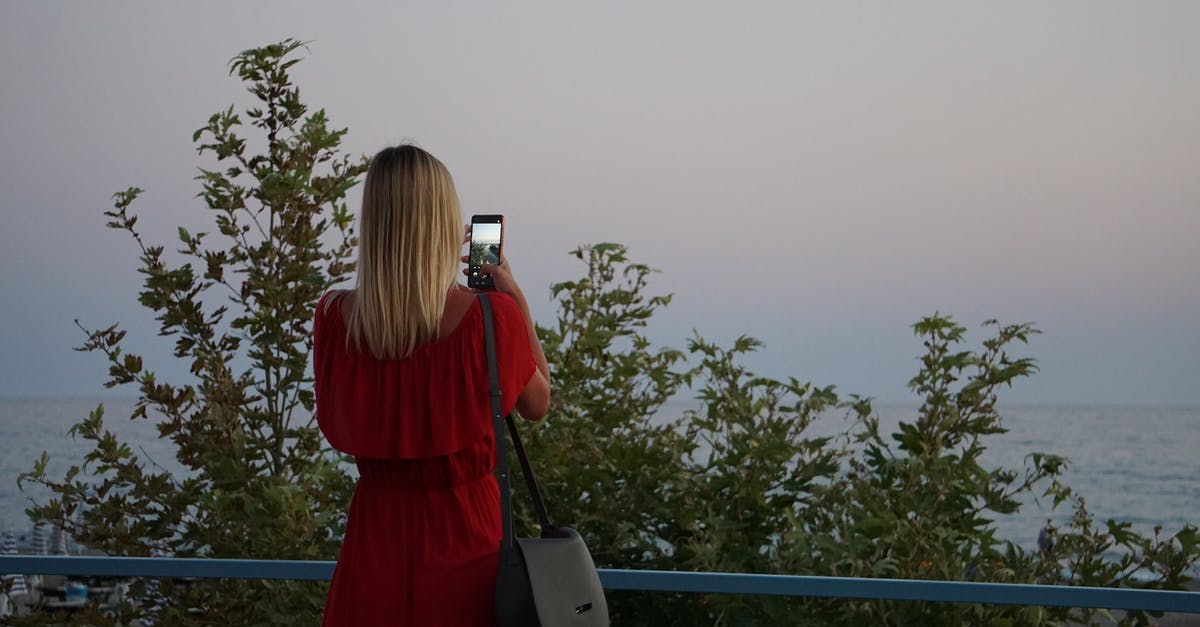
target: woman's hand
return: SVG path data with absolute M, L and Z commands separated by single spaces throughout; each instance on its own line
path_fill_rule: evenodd
M 523 293 L 513 276 L 506 258 L 501 254 L 500 264 L 483 264 L 480 268 L 480 274 L 492 277 L 494 286 L 491 290 L 510 295 L 519 301 L 523 298 Z M 469 265 L 469 256 L 463 256 L 461 260 Z M 469 276 L 469 268 L 465 268 L 462 273 Z
M 491 276 L 494 284 L 493 290 L 510 295 L 520 302 L 523 298 L 523 293 L 512 275 L 511 267 L 502 253 L 499 265 L 485 263 L 480 268 L 480 274 L 487 276 Z M 471 227 L 468 223 L 464 230 L 464 244 L 469 244 L 471 237 Z M 469 276 L 469 255 L 461 256 L 461 261 L 468 264 L 468 268 L 461 270 L 464 275 Z

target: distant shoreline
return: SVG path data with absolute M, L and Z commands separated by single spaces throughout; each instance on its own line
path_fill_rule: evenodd
M 1000 399 L 996 405 L 1002 414 L 1005 409 L 1042 409 L 1049 408 L 1072 409 L 1111 409 L 1200 411 L 1200 401 L 1184 403 L 1137 401 L 1104 402 L 1086 401 L 1038 401 L 1008 400 Z M 0 403 L 19 402 L 43 402 L 60 401 L 77 402 L 92 401 L 96 402 L 113 401 L 134 402 L 141 397 L 136 394 L 106 394 L 102 391 L 95 393 L 83 393 L 48 396 L 35 394 L 31 395 L 10 395 L 0 394 Z M 913 398 L 903 399 L 887 399 L 871 398 L 870 402 L 874 406 L 898 408 L 903 407 L 918 408 L 921 404 L 921 400 Z M 699 401 L 686 394 L 679 394 L 667 401 L 663 407 Z

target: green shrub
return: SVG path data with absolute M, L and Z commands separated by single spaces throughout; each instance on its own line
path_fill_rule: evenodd
M 620 568 L 1140 587 L 1182 589 L 1200 560 L 1196 528 L 1188 525 L 1173 535 L 1139 536 L 1123 521 L 1096 526 L 1083 502 L 1058 480 L 1068 461 L 1049 453 L 1031 452 L 1023 469 L 990 468 L 981 461 L 990 436 L 1005 432 L 997 405 L 999 391 L 1036 372 L 1034 360 L 1010 353 L 1038 331 L 1028 324 L 984 323 L 992 333 L 977 350 L 964 346 L 966 329 L 941 314 L 924 318 L 912 327 L 924 346 L 920 369 L 909 385 L 922 402 L 915 415 L 890 434 L 881 433 L 869 400 L 793 379 L 783 381 L 755 375 L 741 361 L 761 343 L 743 336 L 726 349 L 695 335 L 684 351 L 653 347 L 642 331 L 656 310 L 668 304 L 671 297 L 646 295 L 649 267 L 629 262 L 624 247 L 601 243 L 572 253 L 586 264 L 585 277 L 552 287 L 559 308 L 556 324 L 540 330 L 554 377 L 555 393 L 550 419 L 532 429 L 532 453 L 554 516 L 581 528 L 602 567 Z M 1087 623 L 1108 613 L 1057 608 L 777 597 L 612 592 L 614 623 L 626 625 L 767 625 L 888 624 L 977 625 Z M 1024 493 L 1034 493 L 1073 508 L 1071 524 L 1052 531 L 1057 539 L 1047 551 L 1028 551 L 996 535 L 996 519 L 1019 511 Z M 689 387 L 697 404 L 677 417 L 660 415 L 666 401 Z M 817 421 L 840 421 L 836 429 L 809 429 Z M 1145 613 L 1130 613 L 1123 622 L 1146 621 Z M 1123 556 L 1115 562 L 1102 557 L 1115 549 Z

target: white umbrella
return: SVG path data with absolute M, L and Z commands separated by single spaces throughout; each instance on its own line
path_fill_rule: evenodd
M 146 627 L 153 627 L 156 623 L 159 616 L 170 602 L 161 590 L 161 580 L 147 581 L 146 608 L 141 615 L 141 624 Z M 150 551 L 151 557 L 170 557 L 172 553 L 154 546 Z
M 45 523 L 39 522 L 34 525 L 32 534 L 33 552 L 36 555 L 47 555 L 47 546 L 44 527 Z
M 54 547 L 54 554 L 57 555 L 64 556 L 69 555 L 67 547 L 67 534 L 63 528 L 59 526 L 55 526 L 53 529 Z
M 11 574 L 9 575 L 3 575 L 0 579 L 5 583 L 4 587 L 9 588 L 9 595 L 14 597 L 29 594 L 24 575 L 20 574 Z M 0 545 L 0 554 L 7 555 L 16 555 L 17 553 L 15 537 L 10 530 L 5 530 L 3 541 Z

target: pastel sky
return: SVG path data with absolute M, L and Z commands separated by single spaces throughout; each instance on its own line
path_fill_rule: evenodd
M 472 241 L 477 243 L 486 244 L 499 244 L 501 241 L 501 233 L 502 229 L 500 224 L 484 223 L 472 224 Z
M 177 225 L 203 229 L 196 174 L 192 133 L 215 111 L 252 102 L 225 65 L 240 50 L 294 36 L 312 43 L 295 73 L 304 99 L 350 130 L 344 146 L 357 155 L 410 139 L 442 158 L 456 178 L 465 213 L 506 213 L 506 251 L 541 321 L 553 319 L 548 286 L 582 270 L 566 253 L 583 242 L 617 241 L 628 245 L 634 259 L 661 269 L 650 287 L 676 299 L 649 329 L 656 342 L 681 347 L 693 331 L 725 343 L 745 332 L 767 343 L 748 363 L 762 374 L 796 377 L 885 400 L 905 400 L 921 346 L 909 327 L 921 316 L 941 311 L 976 329 L 984 319 L 1036 323 L 1044 332 L 1027 347 L 1042 371 L 1004 396 L 1014 402 L 1200 404 L 1200 3 L 1192 1 L 706 2 L 685 2 L 345 3 L 311 2 L 105 3 L 5 2 L 0 7 L 0 310 L 0 397 L 76 396 L 99 393 L 106 368 L 101 357 L 71 351 L 83 338 L 73 319 L 93 328 L 119 321 L 130 330 L 127 345 L 166 375 L 181 372 L 135 299 L 140 282 L 132 243 L 102 225 L 111 194 L 134 184 L 148 190 L 133 208 L 148 239 L 172 245 Z

